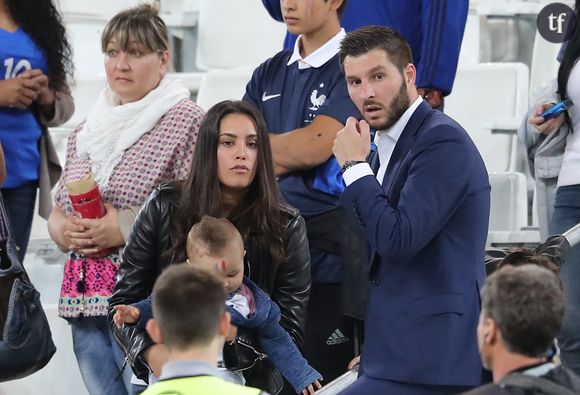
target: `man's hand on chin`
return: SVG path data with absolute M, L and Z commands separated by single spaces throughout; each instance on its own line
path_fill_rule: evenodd
M 333 152 L 340 166 L 343 166 L 346 161 L 365 161 L 370 152 L 370 144 L 371 140 L 369 124 L 365 120 L 358 121 L 353 117 L 349 117 L 344 128 L 338 132 L 334 141 Z

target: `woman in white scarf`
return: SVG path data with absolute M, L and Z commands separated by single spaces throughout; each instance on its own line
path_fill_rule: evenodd
M 87 118 L 69 137 L 65 168 L 57 189 L 54 208 L 48 222 L 50 235 L 63 251 L 70 252 L 65 267 L 59 303 L 59 315 L 71 322 L 74 349 L 84 382 L 90 394 L 115 394 L 126 395 L 130 390 L 119 374 L 124 358 L 113 337 L 107 322 L 108 301 L 114 289 L 119 261 L 118 251 L 128 239 L 136 212 L 159 183 L 185 177 L 190 169 L 194 144 L 203 111 L 189 99 L 189 91 L 178 81 L 173 81 L 165 77 L 170 60 L 166 27 L 151 5 L 143 5 L 119 13 L 109 22 L 102 35 L 102 49 L 104 54 L 107 84 Z M 92 173 L 98 185 L 106 210 L 105 216 L 98 219 L 79 218 L 72 208 L 65 183 L 85 178 Z

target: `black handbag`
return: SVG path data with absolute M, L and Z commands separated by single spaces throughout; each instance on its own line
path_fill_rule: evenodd
M 1 195 L 0 198 L 0 382 L 21 378 L 29 375 L 44 367 L 50 360 L 56 351 L 47 319 L 40 302 L 40 295 L 31 282 L 23 266 L 17 257 L 15 244 L 11 236 L 11 228 Z

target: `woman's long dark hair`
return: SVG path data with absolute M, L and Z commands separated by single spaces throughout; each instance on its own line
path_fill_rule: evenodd
M 205 215 L 219 217 L 221 210 L 221 186 L 218 177 L 217 151 L 219 140 L 220 123 L 225 116 L 231 114 L 243 114 L 252 119 L 256 127 L 258 151 L 255 176 L 244 199 L 232 212 L 228 218 L 238 229 L 245 241 L 251 238 L 261 247 L 270 254 L 274 262 L 281 263 L 284 258 L 282 238 L 285 226 L 281 205 L 282 200 L 275 177 L 269 140 L 267 126 L 260 112 L 250 104 L 240 101 L 223 101 L 213 106 L 204 117 L 199 130 L 190 174 L 182 185 L 179 207 L 175 210 L 171 222 L 171 236 L 174 257 L 181 259 L 185 255 L 187 235 L 192 226 Z
M 568 39 L 565 46 L 564 53 L 559 66 L 557 79 L 559 96 L 561 101 L 568 99 L 567 86 L 570 74 L 580 55 L 580 30 L 578 30 L 578 13 L 580 10 L 580 0 L 575 0 L 575 14 L 570 23 L 567 34 Z M 571 132 L 573 132 L 572 122 L 571 121 L 568 112 L 564 112 L 566 124 Z
M 30 36 L 33 41 L 45 54 L 48 66 L 49 87 L 53 90 L 62 90 L 66 83 L 67 74 L 72 77 L 74 68 L 72 60 L 72 50 L 67 38 L 60 14 L 52 2 L 52 0 L 6 0 L 6 3 L 9 15 L 14 21 L 18 25 Z

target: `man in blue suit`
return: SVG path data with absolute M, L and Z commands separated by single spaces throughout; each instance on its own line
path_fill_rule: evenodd
M 487 234 L 490 200 L 490 187 L 486 169 L 479 153 L 463 128 L 443 113 L 434 110 L 416 93 L 416 71 L 409 46 L 402 36 L 388 27 L 368 26 L 347 34 L 341 45 L 340 60 L 344 70 L 350 96 L 364 118 L 360 122 L 351 117 L 336 137 L 333 152 L 342 168 L 346 188 L 341 197 L 341 204 L 360 224 L 370 251 L 370 289 L 360 378 L 342 394 L 369 394 L 420 395 L 456 394 L 481 383 L 482 368 L 477 349 L 476 330 L 480 309 L 479 290 L 484 280 L 484 248 Z M 370 129 L 376 130 L 377 151 L 368 164 L 365 160 L 369 154 Z

